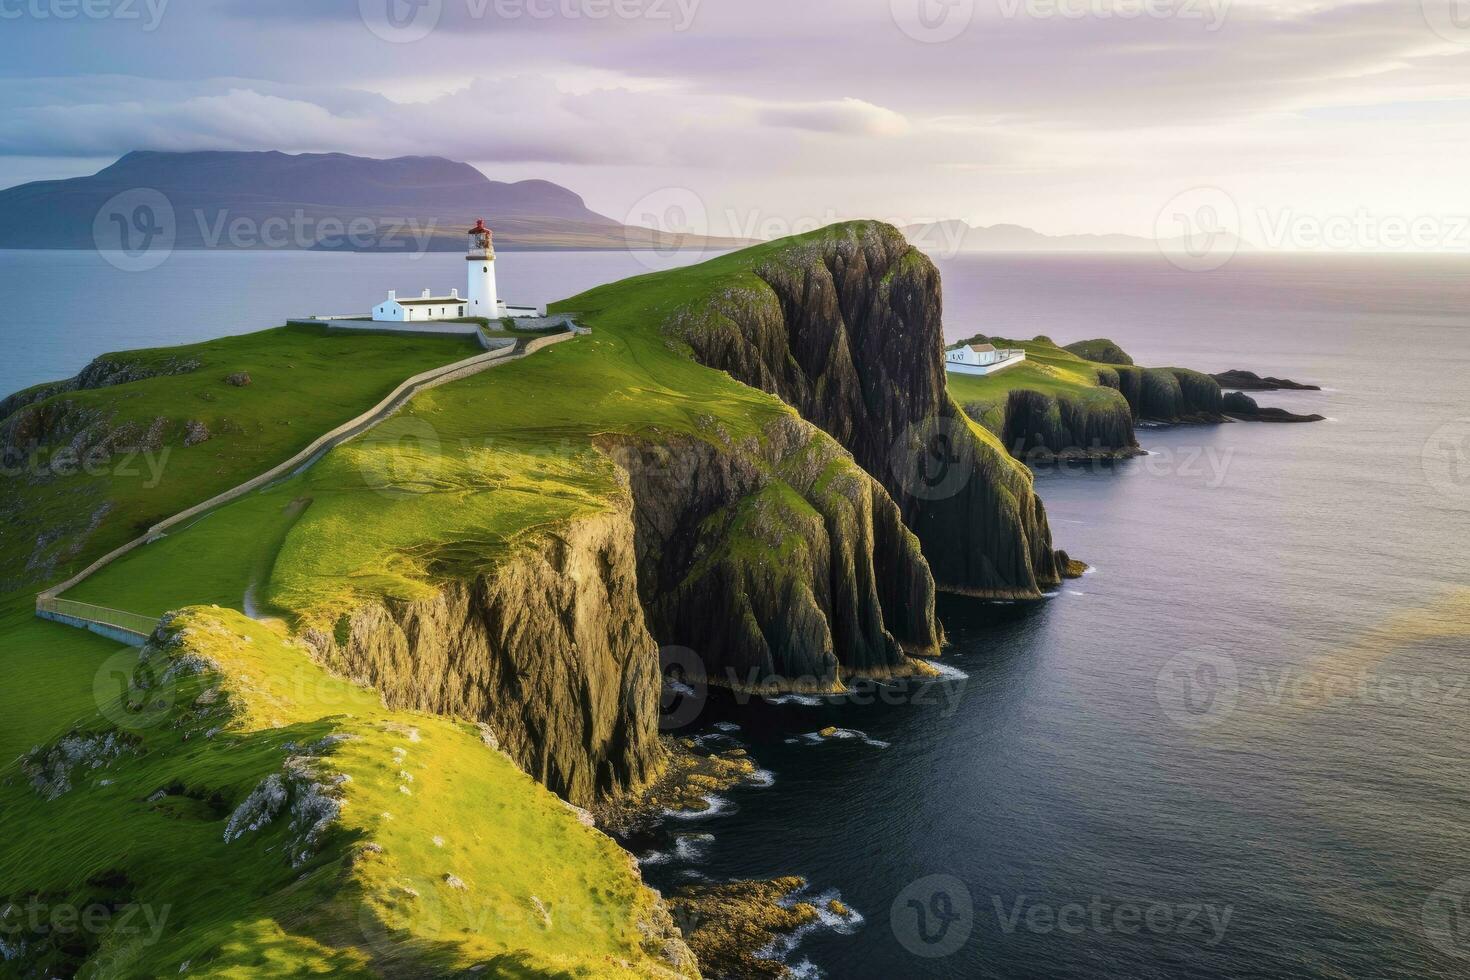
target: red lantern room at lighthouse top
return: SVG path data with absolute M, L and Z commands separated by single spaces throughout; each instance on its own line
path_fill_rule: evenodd
M 485 257 L 493 258 L 493 231 L 486 226 L 483 219 L 478 219 L 475 226 L 468 231 L 471 238 L 471 251 L 470 260 L 474 260 L 477 253 Z

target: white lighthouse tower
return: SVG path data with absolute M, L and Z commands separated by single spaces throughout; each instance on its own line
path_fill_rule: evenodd
M 495 270 L 495 256 L 493 248 L 493 234 L 481 218 L 469 232 L 470 244 L 467 256 L 468 278 L 467 301 L 465 315 L 497 319 L 505 315 L 504 308 L 498 298 Z

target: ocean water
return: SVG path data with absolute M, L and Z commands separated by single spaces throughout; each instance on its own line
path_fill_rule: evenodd
M 1249 369 L 1324 385 L 1324 393 L 1261 393 L 1261 402 L 1329 415 L 1327 424 L 1157 428 L 1139 433 L 1150 456 L 1119 464 L 1038 474 L 1057 543 L 1096 568 L 1043 604 L 995 605 L 949 598 L 941 605 L 952 675 L 941 684 L 859 689 L 846 699 L 712 700 L 693 731 L 752 751 L 768 784 L 731 789 L 714 817 L 674 821 L 644 842 L 649 880 L 666 889 L 697 878 L 805 876 L 811 900 L 837 897 L 850 908 L 775 951 L 806 974 L 845 978 L 1461 977 L 1470 975 L 1470 526 L 1470 260 L 1393 258 L 1240 258 L 1215 273 L 1184 273 L 1152 257 L 985 256 L 942 261 L 948 334 L 1114 338 L 1144 364 Z M 253 330 L 301 313 L 359 310 L 386 290 L 458 285 L 458 257 L 179 253 L 153 273 L 120 273 L 89 253 L 0 253 L 0 283 L 16 308 L 4 321 L 0 390 L 71 374 L 97 352 Z M 517 302 L 542 302 L 646 269 L 629 254 L 505 254 L 502 290 Z

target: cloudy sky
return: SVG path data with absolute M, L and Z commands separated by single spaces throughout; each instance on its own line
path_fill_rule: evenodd
M 694 200 L 714 230 L 762 237 L 840 218 L 871 215 L 904 222 L 955 216 L 980 225 L 1014 221 L 1054 234 L 1103 231 L 1151 234 L 1176 195 L 1217 187 L 1239 206 L 1246 236 L 1266 245 L 1289 223 L 1354 220 L 1354 245 L 1368 244 L 1376 222 L 1427 219 L 1448 238 L 1470 205 L 1470 0 L 0 0 L 0 185 L 93 172 L 130 149 L 270 149 L 375 155 L 434 154 L 470 161 L 496 180 L 543 177 L 565 183 L 603 213 L 622 219 Z

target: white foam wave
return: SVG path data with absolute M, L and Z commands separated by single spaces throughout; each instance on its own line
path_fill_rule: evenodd
M 707 809 L 695 811 L 668 809 L 664 810 L 664 816 L 668 818 L 691 821 L 711 818 L 731 811 L 733 807 L 727 799 L 717 794 L 712 794 L 702 797 L 707 805 Z
M 891 743 L 873 738 L 859 730 L 840 728 L 835 728 L 829 733 L 824 735 L 822 731 L 806 733 L 800 737 L 811 744 L 819 744 L 831 740 L 858 740 L 871 747 L 883 749 L 889 748 Z
M 970 675 L 956 667 L 938 660 L 926 660 L 925 664 L 937 672 L 942 680 L 968 680 Z
M 722 721 L 714 723 L 713 727 L 721 732 L 728 733 L 737 732 L 741 730 L 741 726 L 737 723 L 726 721 Z
M 675 847 L 675 856 L 680 860 L 687 863 L 697 863 L 706 859 L 709 848 L 716 838 L 711 834 L 704 833 L 700 834 L 683 834 L 678 837 Z
M 791 693 L 763 698 L 768 704 L 779 705 L 795 704 L 803 706 L 813 707 L 822 705 L 823 701 L 816 696 Z
M 779 904 L 789 908 L 800 902 L 810 903 L 817 911 L 817 919 L 803 925 L 788 935 L 778 937 L 755 954 L 759 957 L 783 963 L 796 977 L 819 978 L 826 976 L 819 967 L 806 958 L 794 963 L 788 961 L 805 937 L 819 930 L 827 930 L 843 935 L 853 935 L 865 921 L 863 915 L 847 906 L 844 916 L 835 912 L 828 906 L 834 901 L 840 902 L 840 892 L 833 888 L 814 896 L 805 895 L 804 890 L 786 896 Z

